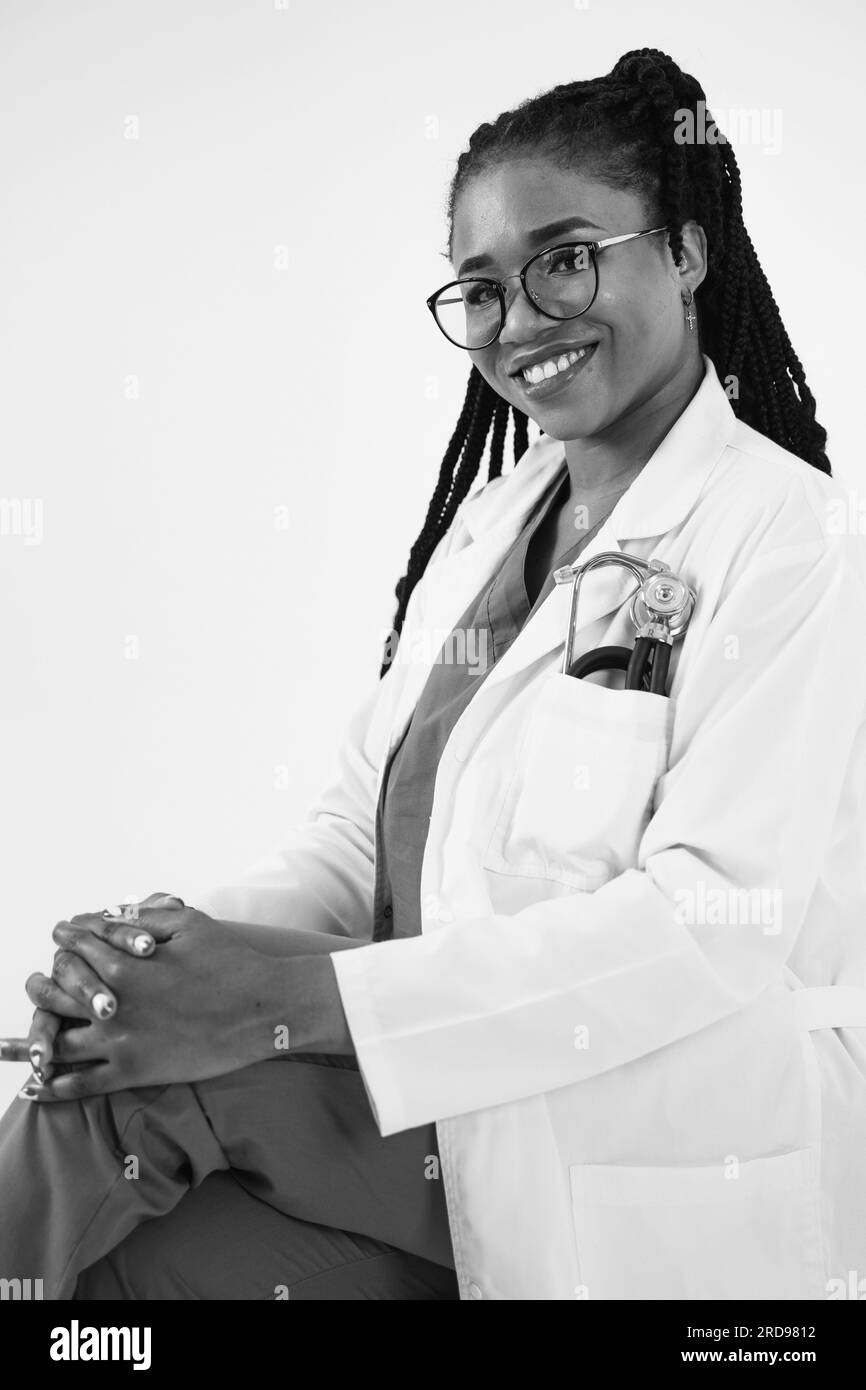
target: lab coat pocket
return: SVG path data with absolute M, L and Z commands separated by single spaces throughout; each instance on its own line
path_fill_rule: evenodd
M 820 1225 L 817 1152 L 809 1147 L 771 1156 L 739 1161 L 734 1155 L 712 1166 L 623 1167 L 607 1165 L 575 1165 L 570 1168 L 571 1195 L 582 1296 L 592 1299 L 817 1299 L 826 1296 Z
M 483 867 L 495 873 L 554 880 L 590 892 L 635 863 L 639 842 L 651 814 L 655 784 L 666 767 L 675 703 L 668 697 L 641 691 L 615 690 L 559 672 L 547 674 L 530 692 L 531 705 L 525 736 L 516 748 L 504 798 L 482 860 Z

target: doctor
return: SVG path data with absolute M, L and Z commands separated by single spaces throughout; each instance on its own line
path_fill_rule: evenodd
M 475 284 L 438 290 L 430 300 L 439 327 L 473 362 L 466 403 L 408 568 L 381 678 L 359 707 L 343 742 L 336 777 L 282 851 L 224 889 L 145 904 L 131 928 L 86 913 L 55 930 L 63 967 L 28 982 L 38 1012 L 33 1034 L 51 1078 L 13 1106 L 0 1127 L 0 1173 L 35 1220 L 26 1238 L 9 1214 L 0 1228 L 0 1261 L 49 1259 L 50 1232 L 26 1194 L 41 1163 L 67 1204 L 53 1297 L 149 1217 L 184 1209 L 181 1179 L 161 1173 L 119 1191 L 99 1158 L 108 1100 L 130 1115 L 164 1086 L 160 1136 L 188 1128 L 193 1091 L 208 1112 L 209 1078 L 260 1076 L 284 1021 L 295 1052 L 355 1057 L 368 1110 L 381 1141 L 428 1134 L 438 1155 L 457 1296 L 471 1299 L 819 1299 L 866 1264 L 866 878 L 866 653 L 866 586 L 861 540 L 837 528 L 845 495 L 828 477 L 824 430 L 742 220 L 737 165 L 726 143 L 672 144 L 674 113 L 705 95 L 667 56 L 645 49 L 623 57 L 605 78 L 556 89 L 481 127 L 458 163 L 449 202 L 452 279 Z M 570 593 L 550 578 L 562 556 L 609 550 L 662 559 L 697 589 L 696 611 L 672 658 L 667 696 L 619 689 L 615 675 L 576 679 L 559 671 Z M 628 574 L 616 566 L 594 571 L 584 584 L 573 651 L 631 642 Z M 427 786 L 431 802 L 415 896 L 387 900 L 400 867 L 387 831 L 387 792 Z M 490 665 L 472 690 L 439 661 L 434 637 L 489 612 Z M 513 630 L 497 650 L 497 614 L 511 611 L 496 584 L 521 555 Z M 76 1175 L 93 1161 L 92 1212 L 70 1221 Z M 262 931 L 312 943 L 281 960 L 262 955 Z M 196 1138 L 194 1183 L 230 1162 Z M 254 1132 L 248 1141 L 263 1172 L 277 1172 L 281 1154 Z M 501 474 L 503 439 L 512 412 L 518 466 Z M 488 483 L 467 497 L 493 427 Z M 59 1155 L 62 1123 L 77 1126 L 77 1157 Z M 58 1033 L 71 997 L 90 1020 Z M 525 452 L 527 416 L 543 431 Z M 582 308 L 573 275 L 590 276 Z

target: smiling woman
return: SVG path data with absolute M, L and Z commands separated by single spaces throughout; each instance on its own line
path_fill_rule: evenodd
M 85 913 L 57 926 L 53 975 L 30 977 L 35 1026 L 7 1055 L 37 1047 L 42 1072 L 0 1121 L 0 1275 L 44 1278 L 46 1298 L 817 1299 L 866 1262 L 866 1189 L 859 1174 L 866 1137 L 866 822 L 866 565 L 861 544 L 826 525 L 838 498 L 807 383 L 743 222 L 737 161 L 724 138 L 679 142 L 682 110 L 705 111 L 703 88 L 662 52 L 628 52 L 606 76 L 557 87 L 478 127 L 457 164 L 448 202 L 450 279 L 427 300 L 439 330 L 472 361 L 466 397 L 398 594 L 386 659 L 342 739 L 338 775 L 278 853 L 200 895 L 145 899 L 132 926 Z M 568 641 L 574 658 L 624 640 L 632 595 L 608 554 L 668 570 L 697 601 L 665 669 L 671 690 L 617 688 L 613 672 L 562 670 L 569 599 L 553 567 L 581 559 L 586 583 Z M 513 421 L 515 467 L 502 473 L 508 421 Z M 488 479 L 468 496 L 489 443 Z
M 649 439 L 654 448 L 694 388 L 700 351 L 710 357 L 719 380 L 730 388 L 737 417 L 827 474 L 826 432 L 815 420 L 815 403 L 743 221 L 739 170 L 732 147 L 708 115 L 705 93 L 697 80 L 655 49 L 627 53 L 605 77 L 563 84 L 480 126 L 461 155 L 449 190 L 447 255 L 457 278 L 427 300 L 443 331 L 473 362 L 465 398 L 423 526 L 398 586 L 394 631 L 399 634 L 410 595 L 473 483 L 490 438 L 488 481 L 500 476 L 509 414 L 514 418 L 514 461 L 527 449 L 529 415 L 544 432 L 566 441 L 571 477 L 589 489 L 605 471 L 604 444 L 629 448 L 622 424 L 636 438 L 653 418 Z M 519 368 L 585 348 L 595 360 L 549 385 L 524 380 Z M 480 294 L 488 286 L 484 344 L 473 345 L 468 299 Z M 682 140 L 683 113 L 702 118 L 694 141 Z M 544 249 L 561 236 L 570 238 L 569 263 L 562 248 Z M 583 440 L 592 440 L 594 460 L 589 464 Z M 667 404 L 661 421 L 657 411 L 660 392 Z

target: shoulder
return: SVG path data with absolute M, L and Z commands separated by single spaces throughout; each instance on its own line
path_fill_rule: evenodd
M 844 531 L 866 538 L 866 498 L 859 509 L 856 490 L 842 478 L 829 476 L 738 419 L 727 443 L 701 495 L 700 506 L 724 518 L 729 525 L 737 525 L 763 547 L 832 542 Z M 864 512 L 858 525 L 857 510 Z

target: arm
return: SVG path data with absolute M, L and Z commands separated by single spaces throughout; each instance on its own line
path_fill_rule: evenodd
M 60 1028 L 100 1015 L 96 1005 L 100 998 L 116 1003 L 114 992 L 78 948 L 68 943 L 57 952 L 51 980 L 38 971 L 27 979 L 27 994 L 37 1005 L 28 1037 L 0 1038 L 0 1061 L 30 1062 L 38 1078 L 53 1075 L 55 1042 Z M 292 958 L 292 995 L 296 992 L 318 1013 L 317 1029 L 322 1033 L 320 1050 L 353 1051 L 332 969 L 321 957 L 363 944 L 357 940 L 293 928 L 248 923 L 216 922 L 234 936 L 238 944 L 269 958 Z M 136 922 L 108 925 L 94 914 L 90 931 L 96 930 L 107 945 L 134 958 L 150 955 L 154 942 L 143 952 L 134 945 L 148 935 Z M 271 964 L 266 968 L 271 980 L 284 980 L 284 967 Z M 149 905 L 170 900 L 169 895 L 153 894 L 143 901 Z M 64 926 L 55 927 L 55 939 L 59 946 Z M 287 987 L 282 996 L 282 1012 L 290 993 Z
M 356 707 L 338 750 L 336 772 L 307 814 L 305 823 L 293 828 L 281 849 L 249 866 L 234 882 L 186 892 L 187 904 L 226 928 L 239 943 L 270 957 L 308 957 L 304 964 L 321 1011 L 322 1036 L 332 1036 L 334 1051 L 353 1050 L 333 972 L 324 955 L 362 944 L 372 933 L 375 804 L 378 772 L 386 753 L 390 715 L 399 692 L 400 668 L 392 666 Z M 71 948 L 63 953 L 75 968 L 74 998 L 40 974 L 29 977 L 28 994 L 37 1002 L 30 987 L 51 990 L 51 1002 L 37 1009 L 29 1039 L 0 1040 L 0 1060 L 27 1060 L 34 1046 L 41 1052 L 36 1064 L 49 1065 L 60 1016 L 76 1019 L 90 1015 L 94 998 L 101 993 L 113 1003 L 113 994 L 79 952 Z M 459 523 L 457 518 L 434 550 L 425 573 L 411 594 L 404 622 L 404 635 L 418 619 L 431 573 L 452 542 Z M 135 953 L 131 940 L 121 948 Z M 154 894 L 146 902 L 172 895 Z
M 658 784 L 656 810 L 641 840 L 638 864 L 592 893 L 547 899 L 512 915 L 497 914 L 442 925 L 418 938 L 373 944 L 331 960 L 364 1080 L 381 1134 L 539 1094 L 624 1065 L 740 1010 L 778 976 L 797 938 L 825 858 L 847 771 L 866 712 L 866 602 L 859 564 L 847 558 L 843 542 L 822 540 L 787 545 L 757 557 L 720 604 L 683 680 L 677 706 L 669 769 Z M 758 887 L 780 889 L 784 913 L 780 930 L 690 921 L 682 908 L 685 894 Z M 593 1045 L 580 1051 L 571 1044 L 576 1025 L 588 1027 Z M 739 657 L 725 660 L 729 636 L 739 639 Z
M 222 925 L 238 935 L 238 939 L 245 942 L 255 950 L 272 957 L 295 957 L 323 955 L 364 945 L 363 941 L 321 931 L 310 931 L 299 928 L 279 925 L 228 921 L 223 921 Z

